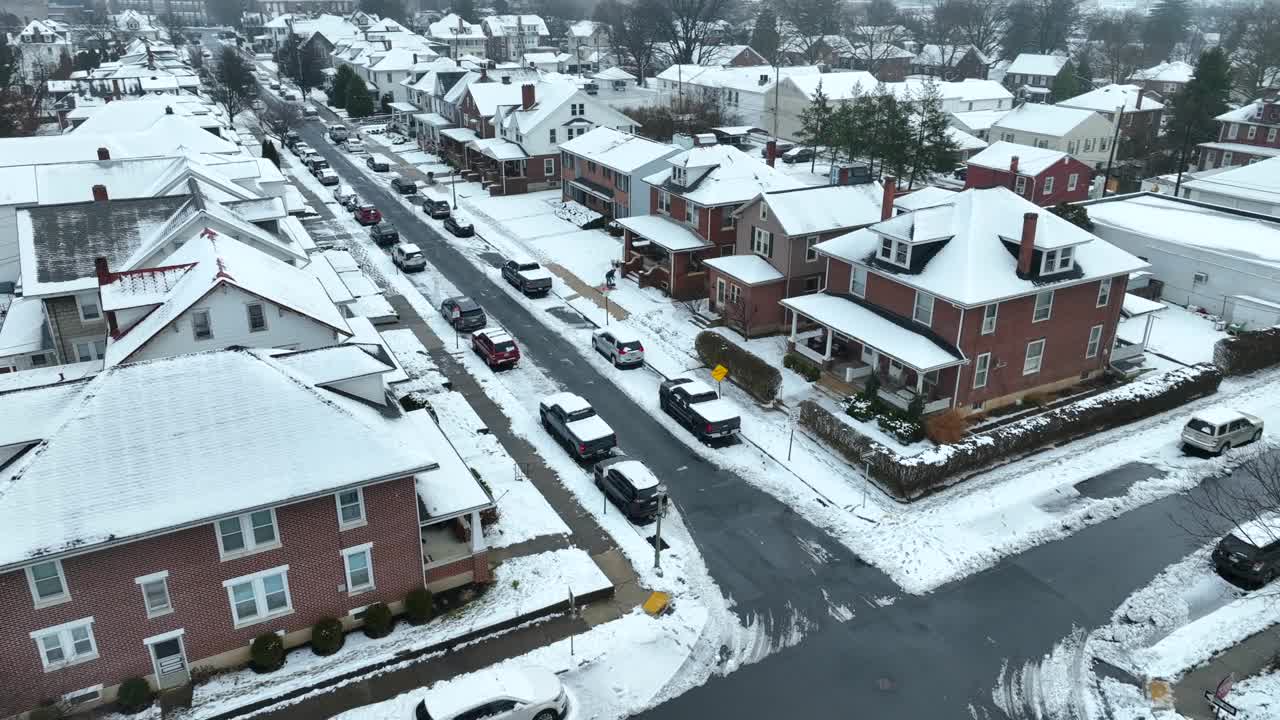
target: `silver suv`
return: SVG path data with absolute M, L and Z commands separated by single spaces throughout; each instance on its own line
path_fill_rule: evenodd
M 1262 436 L 1264 423 L 1262 419 L 1256 416 L 1224 408 L 1211 408 L 1195 413 L 1184 427 L 1181 436 L 1184 449 L 1193 448 L 1219 455 L 1228 449 L 1258 440 Z

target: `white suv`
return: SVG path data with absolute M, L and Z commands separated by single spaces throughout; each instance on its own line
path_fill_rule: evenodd
M 1262 419 L 1256 416 L 1223 408 L 1210 408 L 1194 413 L 1182 431 L 1181 438 L 1184 448 L 1195 448 L 1215 454 L 1219 454 L 1233 447 L 1256 441 L 1262 436 L 1264 424 Z
M 413 720 L 459 720 L 477 718 L 488 720 L 563 720 L 568 714 L 569 700 L 561 681 L 554 673 L 542 668 L 513 668 L 500 670 L 485 670 L 452 680 L 438 683 L 429 690 L 415 708 Z
M 608 359 L 616 366 L 635 366 L 642 365 L 644 361 L 644 349 L 639 336 L 628 329 L 617 327 L 604 327 L 594 331 L 592 340 L 594 349 Z

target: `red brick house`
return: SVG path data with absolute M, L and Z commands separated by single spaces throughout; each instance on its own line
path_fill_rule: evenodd
M 1198 170 L 1223 168 L 1249 164 L 1274 157 L 1280 157 L 1280 89 L 1272 88 L 1260 98 L 1251 103 L 1218 116 L 1219 135 L 1216 141 L 1199 144 Z
M 1123 85 L 1111 84 L 1056 103 L 1060 106 L 1094 111 L 1111 123 L 1115 122 L 1115 113 L 1120 112 L 1120 135 L 1127 140 L 1145 143 L 1155 139 L 1159 133 L 1164 109 L 1164 105 L 1143 87 L 1136 85 Z
M 643 179 L 665 168 L 665 159 L 682 151 L 678 146 L 663 144 L 632 134 L 605 127 L 597 128 L 560 144 L 562 175 L 562 197 L 564 201 L 575 201 L 609 218 L 616 218 L 650 214 L 650 189 Z
M 721 317 L 726 325 L 750 337 L 782 331 L 786 325 L 783 309 L 779 302 L 784 298 L 819 292 L 823 287 L 826 262 L 815 250 L 818 243 L 892 216 L 894 196 L 891 179 L 888 191 L 883 190 L 879 184 L 819 186 L 762 193 L 735 211 L 737 238 L 734 254 L 705 259 L 709 274 L 708 290 L 710 309 Z
M 0 428 L 0 447 L 10 459 L 1 476 L 0 519 L 7 531 L 0 545 L 0 599 L 7 609 L 0 621 L 0 716 L 14 715 L 47 700 L 67 700 L 79 710 L 112 700 L 121 681 L 144 676 L 155 689 L 180 686 L 196 671 L 244 664 L 253 637 L 278 631 L 289 648 L 306 642 L 317 619 L 334 616 L 353 628 L 363 608 L 379 600 L 397 609 L 408 590 L 425 585 L 439 589 L 490 577 L 478 516 L 492 504 L 424 411 L 402 415 L 386 399 L 380 372 L 392 370 L 388 362 L 356 345 L 279 355 L 257 350 L 214 351 L 115 366 L 91 379 L 7 392 L 3 404 L 31 421 Z M 434 529 L 469 518 L 442 539 Z
M 1129 273 L 1147 267 L 1143 261 L 1001 188 L 965 190 L 950 203 L 907 213 L 816 245 L 817 252 L 828 260 L 825 291 L 782 300 L 792 322 L 790 346 L 823 368 L 825 380 L 848 392 L 861 386 L 873 372 L 881 379 L 880 397 L 903 410 L 920 395 L 927 413 L 954 407 L 963 411 L 987 409 L 1013 402 L 1028 393 L 1063 388 L 1103 372 L 1108 366 Z
M 706 258 L 735 254 L 738 236 L 734 210 L 763 192 L 801 187 L 801 183 L 734 147 L 716 144 L 712 135 L 707 144 L 692 147 L 665 160 L 666 168 L 644 179 L 650 187 L 650 215 L 621 218 L 618 222 L 624 229 L 624 254 L 623 277 L 634 277 L 642 287 L 658 287 L 675 299 L 686 300 L 706 297 L 708 284 Z
M 1051 207 L 1061 202 L 1076 202 L 1088 199 L 1092 170 L 1085 164 L 1064 152 L 999 141 L 973 156 L 967 161 L 966 188 L 1005 187 L 1020 197 L 1043 207 Z
M 925 75 L 947 81 L 968 79 L 986 80 L 991 62 L 981 51 L 971 45 L 947 45 L 925 44 L 911 62 L 912 74 Z

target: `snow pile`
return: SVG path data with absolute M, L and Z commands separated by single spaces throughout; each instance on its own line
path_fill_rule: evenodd
M 581 228 L 588 224 L 602 219 L 603 215 L 575 201 L 568 201 L 554 204 L 555 208 L 554 213 L 556 217 L 568 221 Z
M 397 398 L 411 397 L 415 402 L 424 403 L 429 396 L 445 391 L 452 383 L 441 373 L 423 345 L 411 329 L 404 328 L 382 332 L 383 341 L 407 376 L 407 381 L 392 384 L 392 390 Z
M 1012 718 L 1052 718 L 1089 717 L 1090 698 L 1085 681 L 1089 674 L 1089 659 L 1084 631 L 1078 628 L 1038 661 L 1029 661 L 1019 668 L 1002 667 L 996 686 L 992 693 L 993 703 Z

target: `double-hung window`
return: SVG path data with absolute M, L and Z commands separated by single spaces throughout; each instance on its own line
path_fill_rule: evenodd
M 698 210 L 696 204 L 686 200 L 685 205 L 685 221 L 688 223 L 696 226 L 697 222 Z
M 881 259 L 903 267 L 909 266 L 910 254 L 910 247 L 907 243 L 895 240 L 891 238 L 882 236 L 880 249 L 877 257 Z
M 264 306 L 260 303 L 251 303 L 246 306 L 248 324 L 250 332 L 261 332 L 267 330 L 267 324 Z
M 997 325 L 998 312 L 999 306 L 997 302 L 984 306 L 984 311 L 981 329 L 981 334 L 985 335 L 994 333 Z
M 867 286 L 867 271 L 864 267 L 854 266 L 851 269 L 850 282 L 850 293 L 860 298 L 865 298 Z
M 1109 304 L 1112 282 L 1112 278 L 1105 278 L 1100 281 L 1097 298 L 1096 307 L 1100 308 Z
M 30 636 L 37 644 L 44 670 L 48 672 L 59 668 L 92 660 L 99 656 L 93 631 L 94 617 L 89 617 L 57 626 L 31 632 Z
M 1040 322 L 1048 320 L 1051 315 L 1054 295 L 1054 291 L 1048 290 L 1036 294 L 1033 312 L 1033 322 Z
M 170 613 L 173 609 L 167 582 L 168 572 L 162 571 L 135 578 L 135 583 L 139 585 L 143 595 L 144 605 L 148 618 L 156 617 Z
M 913 310 L 913 320 L 927 326 L 931 325 L 934 303 L 934 297 L 927 293 L 916 291 Z
M 554 158 L 544 158 L 544 177 L 550 178 L 555 175 L 555 163 Z
M 1023 375 L 1028 375 L 1038 373 L 1041 369 L 1045 345 L 1045 339 L 1039 339 L 1027 343 L 1024 360 Z
M 1079 175 L 1078 173 L 1071 173 L 1068 177 L 1067 192 L 1075 191 L 1078 185 Z
M 105 358 L 105 350 L 106 344 L 105 340 L 87 339 L 73 342 L 76 358 L 81 362 Z
M 753 227 L 752 252 L 767 257 L 771 257 L 772 253 L 772 233 L 759 227 Z
M 671 200 L 670 192 L 662 191 L 658 191 L 658 210 L 665 214 L 670 214 Z
M 285 565 L 238 578 L 224 581 L 223 585 L 227 590 L 234 625 L 238 628 L 260 622 L 292 612 L 292 607 L 287 578 L 288 566 Z
M 280 543 L 274 510 L 269 508 L 263 510 L 222 519 L 216 523 L 219 537 L 219 548 L 221 556 L 225 559 L 278 547 Z
M 1237 139 L 1238 135 L 1238 127 L 1235 123 L 1228 124 L 1228 128 L 1227 139 L 1232 140 Z
M 549 131 L 549 144 L 555 145 L 557 141 L 557 132 L 555 128 L 551 128 Z
M 1019 195 L 1024 195 L 1026 191 L 1028 179 L 1024 176 L 1017 176 L 1015 183 L 1015 193 Z
M 375 585 L 372 564 L 371 551 L 372 543 L 366 543 L 360 546 L 344 549 L 342 553 L 347 581 L 347 593 L 353 593 L 363 592 L 373 589 Z
M 1054 185 L 1054 176 L 1047 176 L 1044 181 L 1042 192 L 1043 195 L 1049 195 L 1052 193 Z
M 1247 139 L 1251 141 L 1255 139 L 1257 132 L 1257 126 L 1250 125 L 1247 131 Z
M 985 387 L 988 383 L 991 353 L 978 354 L 975 359 L 975 365 L 973 383 L 973 389 L 977 389 Z
M 1045 251 L 1042 255 L 1042 261 L 1041 274 L 1051 274 L 1066 271 L 1071 269 L 1073 265 L 1073 247 L 1066 247 L 1058 249 Z
M 1099 351 L 1103 329 L 1103 325 L 1094 325 L 1090 330 L 1086 351 L 1086 358 L 1093 358 L 1097 356 Z
M 365 506 L 361 487 L 338 492 L 335 496 L 340 529 L 348 529 L 366 524 Z
M 818 236 L 810 236 L 806 238 L 806 253 L 805 257 L 807 262 L 814 262 L 819 258 L 815 247 L 819 240 Z
M 204 309 L 192 310 L 192 317 L 193 335 L 196 340 L 205 340 L 213 337 L 210 314 L 208 310 Z
M 78 309 L 80 319 L 83 321 L 94 321 L 101 318 L 101 310 L 98 301 L 96 297 L 86 297 L 76 296 L 75 298 Z
M 59 560 L 51 560 L 26 567 L 26 572 L 35 607 L 44 607 L 70 600 L 70 596 L 63 567 Z

